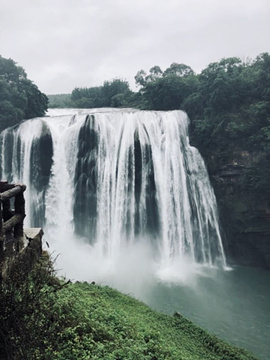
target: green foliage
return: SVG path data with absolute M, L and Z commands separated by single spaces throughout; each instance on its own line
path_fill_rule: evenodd
M 130 107 L 148 110 L 171 110 L 182 109 L 186 111 L 191 121 L 190 129 L 191 143 L 198 147 L 204 158 L 210 174 L 215 173 L 219 168 L 232 160 L 233 153 L 241 150 L 251 153 L 260 153 L 264 163 L 270 156 L 270 57 L 269 53 L 263 53 L 254 60 L 245 62 L 236 57 L 224 58 L 217 62 L 211 63 L 197 76 L 188 65 L 173 62 L 164 72 L 158 65 L 153 66 L 148 72 L 141 70 L 135 76 L 136 85 L 140 87 L 139 92 L 132 92 L 127 82 L 119 79 L 104 82 L 103 86 L 88 88 L 75 88 L 71 95 L 71 106 L 80 108 L 107 107 Z M 0 81 L 0 94 L 3 98 L 3 113 L 10 114 L 10 96 L 5 87 Z M 268 181 L 266 175 L 260 174 L 261 181 L 252 189 L 255 193 L 260 191 L 260 187 Z M 12 118 L 20 117 L 20 113 L 13 111 Z M 23 98 L 17 97 L 16 102 L 24 102 Z M 257 171 L 258 167 L 255 163 L 253 171 Z
M 109 82 L 110 81 L 105 81 L 102 88 L 101 89 L 101 95 L 103 103 L 102 106 L 107 107 L 112 106 L 112 100 L 115 96 L 120 95 L 124 96 L 125 93 L 130 91 L 128 82 L 118 79 L 114 79 L 113 81 Z
M 138 71 L 134 78 L 135 78 L 135 82 L 137 86 L 145 86 L 146 84 L 146 77 L 147 75 L 145 71 L 143 70 L 139 70 L 141 71 Z
M 254 165 L 255 166 L 244 169 L 243 173 L 238 183 L 238 191 L 244 191 L 250 194 L 256 193 L 259 196 L 263 198 L 270 198 L 269 177 L 270 179 L 270 158 L 262 156 Z
M 168 76 L 172 75 L 180 77 L 186 77 L 191 75 L 195 75 L 194 71 L 188 66 L 184 64 L 172 63 L 169 68 L 167 68 L 164 72 L 164 76 Z
M 71 98 L 71 103 L 70 105 L 76 108 L 87 108 L 114 107 L 120 107 L 127 106 L 130 100 L 132 93 L 129 88 L 129 84 L 125 81 L 120 79 L 115 79 L 111 81 L 105 81 L 103 86 L 98 87 L 84 88 L 76 88 L 72 91 Z
M 182 64 L 172 63 L 169 68 L 168 68 L 163 72 L 159 66 L 155 66 L 150 69 L 148 74 L 143 70 L 141 70 L 136 74 L 135 79 L 136 84 L 141 87 L 140 92 L 144 101 L 138 106 L 142 109 L 157 110 L 173 110 L 180 109 L 185 99 L 195 91 L 197 87 L 197 79 L 193 70 L 189 66 Z
M 27 119 L 39 116 L 44 116 L 47 109 L 47 103 L 48 101 L 46 95 L 40 92 L 36 85 L 29 80 L 24 70 L 20 67 L 11 59 L 6 59 L 0 56 L 0 132 L 8 126 L 12 126 L 18 123 L 23 119 Z
M 36 267 L 26 278 L 19 271 L 14 273 L 10 280 L 2 284 L 0 295 L 1 304 L 0 317 L 1 328 L 0 339 L 1 359 L 54 360 L 100 359 L 115 360 L 135 360 L 176 359 L 189 360 L 217 359 L 228 360 L 251 360 L 255 358 L 242 350 L 234 348 L 199 328 L 179 315 L 172 317 L 160 314 L 152 310 L 142 303 L 130 297 L 110 288 L 86 283 L 63 283 L 54 277 L 52 267 L 48 257 L 44 256 Z
M 103 86 L 87 88 L 76 88 L 72 91 L 71 98 L 71 106 L 78 108 L 121 107 L 130 107 L 142 109 L 157 110 L 170 110 L 179 109 L 186 98 L 196 90 L 198 83 L 197 77 L 193 71 L 188 65 L 173 63 L 170 67 L 163 72 L 159 66 L 154 66 L 150 69 L 148 75 L 144 70 L 140 70 L 135 77 L 136 84 L 141 87 L 140 92 L 132 92 L 127 81 L 116 79 L 110 82 L 105 80 Z
M 52 306 L 55 292 L 60 286 L 59 280 L 53 277 L 54 272 L 53 267 L 48 255 L 44 254 L 34 269 L 29 274 L 25 274 L 21 269 L 19 263 L 13 270 L 8 279 L 4 279 L 0 284 L 0 301 L 1 305 L 0 310 L 0 358 L 4 360 L 30 359 L 34 358 L 33 353 L 36 347 L 44 348 L 45 345 L 42 337 L 47 335 L 50 331 L 49 324 L 50 326 L 51 306 Z
M 195 90 L 196 86 L 196 80 L 194 76 L 184 77 L 173 75 L 166 75 L 168 76 L 159 79 L 154 82 L 147 83 L 143 90 L 143 94 L 147 101 L 149 109 L 162 110 L 171 110 L 180 109 L 185 98 L 186 98 Z
M 48 99 L 48 107 L 51 108 L 67 108 L 71 107 L 71 94 L 57 94 L 53 95 L 47 95 Z
M 76 108 L 85 108 L 102 107 L 101 92 L 101 87 L 93 87 L 91 88 L 76 88 L 72 91 L 71 96 L 71 106 L 75 107 Z
M 226 159 L 227 155 L 231 157 L 233 152 L 239 150 L 253 152 L 263 152 L 265 157 L 269 157 L 270 145 L 269 129 L 270 123 L 270 92 L 269 88 L 270 80 L 270 55 L 266 53 L 260 55 L 253 61 L 246 63 L 237 58 L 222 59 L 219 63 L 212 63 L 198 75 L 198 84 L 196 92 L 187 97 L 183 103 L 183 107 L 187 112 L 191 119 L 191 135 L 193 143 L 199 148 L 209 166 L 211 162 L 211 157 L 221 158 Z M 220 166 L 222 162 L 216 161 L 216 167 Z M 210 171 L 215 172 L 214 168 L 210 165 Z M 222 155 L 226 153 L 225 157 Z

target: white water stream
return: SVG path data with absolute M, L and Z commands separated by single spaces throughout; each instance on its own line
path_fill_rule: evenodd
M 202 158 L 196 148 L 189 146 L 188 131 L 188 120 L 186 114 L 180 111 L 164 112 L 153 112 L 129 110 L 122 111 L 104 110 L 67 110 L 64 115 L 57 115 L 54 109 L 50 117 L 28 120 L 15 129 L 8 129 L 2 133 L 2 177 L 14 182 L 22 182 L 27 185 L 26 200 L 26 226 L 44 226 L 45 234 L 44 238 L 58 257 L 58 265 L 65 275 L 73 278 L 103 280 L 123 273 L 132 278 L 135 267 L 138 276 L 155 275 L 165 280 L 172 276 L 182 278 L 199 266 L 225 266 L 225 258 L 219 228 L 215 199 Z M 39 178 L 43 172 L 39 152 L 48 152 L 46 146 L 40 147 L 39 140 L 46 135 L 51 140 L 53 149 L 52 163 L 45 188 L 40 189 Z M 89 201 L 88 189 L 91 189 L 91 197 Z M 81 205 L 80 210 L 76 210 L 77 203 Z M 43 217 L 43 224 L 36 224 Z
M 215 199 L 202 158 L 196 149 L 189 145 L 187 115 L 180 111 L 166 112 L 149 112 L 129 110 L 62 110 L 50 110 L 49 117 L 29 120 L 0 134 L 1 178 L 26 184 L 26 213 L 25 226 L 42 226 L 44 230 L 44 250 L 48 241 L 59 272 L 74 280 L 94 281 L 110 285 L 142 299 L 152 307 L 170 314 L 177 311 L 230 342 L 255 352 L 262 359 L 268 359 L 269 347 L 269 273 L 241 268 L 231 271 L 223 271 L 226 265 L 220 233 Z

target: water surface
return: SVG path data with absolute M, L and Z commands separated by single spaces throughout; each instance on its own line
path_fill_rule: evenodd
M 157 310 L 171 315 L 177 311 L 200 326 L 232 344 L 245 349 L 251 352 L 260 359 L 265 360 L 270 360 L 270 272 L 265 270 L 259 269 L 241 267 L 237 267 L 230 271 L 204 269 L 201 274 L 189 280 L 189 284 L 178 282 L 166 282 L 156 281 L 155 285 L 142 298 L 148 305 Z

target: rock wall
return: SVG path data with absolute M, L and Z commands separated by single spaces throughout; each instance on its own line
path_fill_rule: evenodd
M 247 187 L 243 185 L 243 180 L 246 175 L 247 170 L 255 166 L 258 162 L 260 158 L 260 154 L 251 154 L 246 151 L 233 152 L 231 160 L 226 165 L 222 164 L 219 168 L 210 175 L 217 199 L 223 235 L 228 261 L 232 264 L 261 267 L 270 269 L 270 198 L 267 192 L 263 192 L 255 187 Z

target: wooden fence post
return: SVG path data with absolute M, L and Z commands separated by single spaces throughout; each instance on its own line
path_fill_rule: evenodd
M 18 214 L 20 214 L 24 220 L 25 216 L 25 198 L 24 200 L 23 189 L 22 192 L 16 195 L 14 204 L 15 206 L 15 215 Z M 23 219 L 19 224 L 15 225 L 14 230 L 14 235 L 17 239 L 17 237 L 22 237 L 23 235 Z
M 0 229 L 0 262 L 3 262 L 5 259 L 5 251 L 10 252 L 8 251 L 14 252 L 14 244 L 17 251 L 19 251 L 23 242 L 24 233 L 23 228 L 23 222 L 25 215 L 25 202 L 23 193 L 27 187 L 24 185 L 20 185 L 8 184 L 5 180 L 0 183 L 0 220 L 1 224 Z M 13 213 L 10 207 L 10 198 L 15 197 L 14 205 L 15 209 Z
M 1 265 L 4 259 L 4 241 L 2 225 L 2 203 L 0 200 L 0 263 Z

